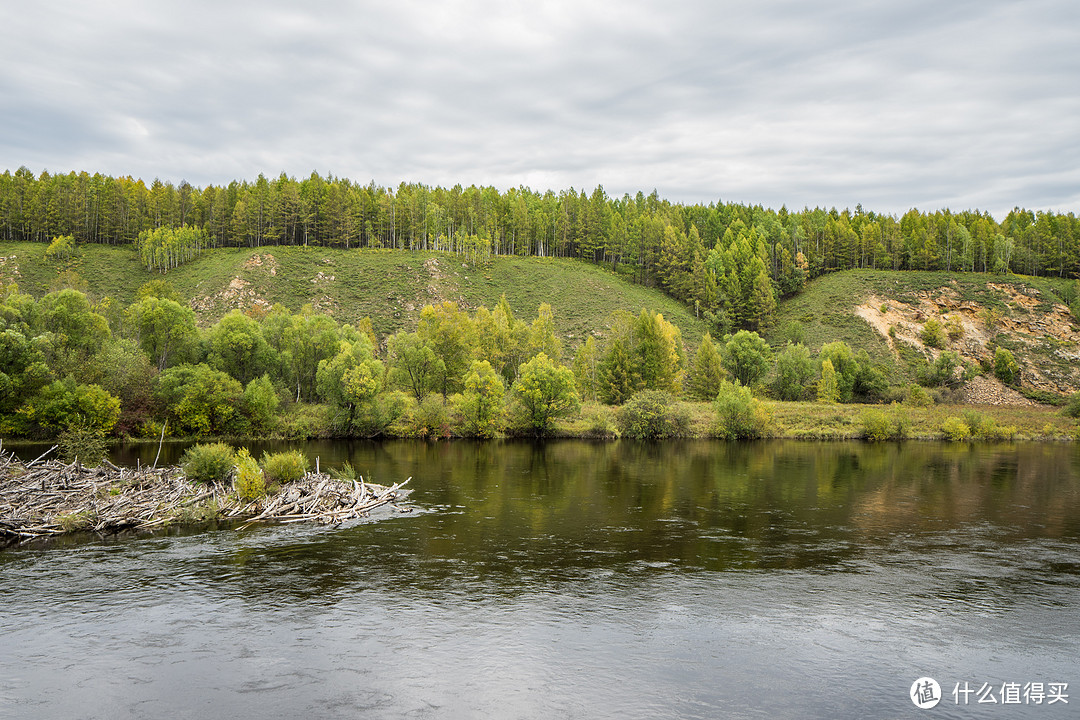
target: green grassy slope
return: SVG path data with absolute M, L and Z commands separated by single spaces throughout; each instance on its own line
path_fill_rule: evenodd
M 400 329 L 413 329 L 423 305 L 450 300 L 472 309 L 484 305 L 492 309 L 504 293 L 517 316 L 531 320 L 542 302 L 551 304 L 560 333 L 571 349 L 593 332 L 606 332 L 608 315 L 619 309 L 637 314 L 642 307 L 661 313 L 680 328 L 689 347 L 695 349 L 706 328 L 686 307 L 657 290 L 631 284 L 603 268 L 570 259 L 499 257 L 480 264 L 463 263 L 463 257 L 444 253 L 287 247 L 213 250 L 163 276 L 143 269 L 131 247 L 80 246 L 77 258 L 63 264 L 44 260 L 45 244 L 0 242 L 0 281 L 17 281 L 23 291 L 41 297 L 53 287 L 61 271 L 74 270 L 86 283 L 88 292 L 97 297 L 109 296 L 127 305 L 141 284 L 158 277 L 168 280 L 195 307 L 201 323 L 211 324 L 231 309 L 280 303 L 294 311 L 306 302 L 346 323 L 370 316 L 377 333 L 384 336 Z

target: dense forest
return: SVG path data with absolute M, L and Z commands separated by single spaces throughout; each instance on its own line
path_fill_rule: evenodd
M 492 187 L 445 188 L 403 183 L 395 189 L 314 174 L 301 180 L 283 175 L 204 188 L 155 180 L 148 186 L 141 180 L 77 173 L 36 175 L 26 167 L 0 174 L 0 240 L 48 242 L 67 235 L 79 243 L 138 244 L 148 264 L 165 269 L 178 260 L 154 230 L 189 228 L 184 253 L 192 247 L 289 245 L 444 250 L 481 258 L 496 254 L 571 257 L 605 264 L 641 283 L 658 286 L 707 317 L 711 312 L 717 328 L 755 328 L 769 321 L 778 297 L 797 292 L 808 279 L 830 271 L 863 268 L 991 272 L 1068 277 L 1080 276 L 1080 225 L 1075 215 L 1015 209 L 999 222 L 983 211 L 909 211 L 900 217 L 863 210 L 807 209 L 796 211 L 718 202 L 707 205 L 674 204 L 652 193 L 610 198 L 603 189 L 536 192 L 525 187 L 500 191 Z

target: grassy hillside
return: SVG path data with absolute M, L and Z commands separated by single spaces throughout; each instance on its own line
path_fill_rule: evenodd
M 384 336 L 400 329 L 413 329 L 423 305 L 450 300 L 469 308 L 493 307 L 504 292 L 518 317 L 533 318 L 540 304 L 547 301 L 554 309 L 557 326 L 569 348 L 577 345 L 590 333 L 605 331 L 607 317 L 617 309 L 638 313 L 642 307 L 661 313 L 680 328 L 689 346 L 695 348 L 706 328 L 684 305 L 655 290 L 632 284 L 599 267 L 570 259 L 498 257 L 481 264 L 465 264 L 460 256 L 443 253 L 287 247 L 213 250 L 163 276 L 143 269 L 131 247 L 83 245 L 73 260 L 61 263 L 44 260 L 45 244 L 0 243 L 0 281 L 17 281 L 23 291 L 40 297 L 54 287 L 64 271 L 75 271 L 86 284 L 86 291 L 98 297 L 110 296 L 126 304 L 132 300 L 138 288 L 148 280 L 164 277 L 194 306 L 202 324 L 210 324 L 233 308 L 249 309 L 253 304 L 268 307 L 279 303 L 295 311 L 306 302 L 346 323 L 369 315 L 377 332 Z
M 780 304 L 776 323 L 765 336 L 776 346 L 795 336 L 816 352 L 824 343 L 842 339 L 857 350 L 866 350 L 873 360 L 889 368 L 895 385 L 914 380 L 914 369 L 920 360 L 935 358 L 940 350 L 924 346 L 919 333 L 931 317 L 944 324 L 954 317 L 963 330 L 958 337 L 948 339 L 943 350 L 955 351 L 972 366 L 992 360 L 995 347 L 1010 349 L 1021 364 L 1023 388 L 1036 393 L 1066 394 L 1080 389 L 1080 326 L 1062 301 L 1067 282 L 1022 276 L 1008 276 L 962 273 L 854 270 L 824 276 L 809 283 L 803 293 Z
M 552 304 L 558 329 L 570 349 L 591 333 L 605 333 L 609 315 L 618 309 L 637 313 L 643 307 L 659 312 L 681 328 L 689 349 L 694 350 L 706 328 L 684 305 L 653 289 L 631 284 L 601 267 L 570 259 L 499 257 L 480 264 L 464 263 L 462 257 L 445 253 L 286 247 L 213 250 L 163 276 L 143 269 L 131 247 L 83 245 L 74 259 L 63 263 L 45 260 L 45 244 L 0 243 L 0 282 L 17 281 L 23 290 L 40 297 L 63 281 L 81 283 L 90 294 L 129 303 L 142 283 L 164 276 L 190 303 L 206 326 L 232 309 L 281 304 L 294 311 L 308 303 L 348 324 L 368 315 L 380 336 L 415 327 L 420 310 L 426 304 L 451 300 L 465 307 L 494 306 L 503 292 L 519 317 L 533 318 L 541 302 Z M 816 352 L 822 344 L 842 339 L 886 369 L 892 385 L 914 382 L 917 368 L 946 349 L 957 352 L 971 368 L 989 364 L 997 347 L 1009 348 L 1021 365 L 1023 386 L 1030 394 L 1061 395 L 1080 390 L 1080 327 L 1060 299 L 1072 289 L 1068 281 L 1016 276 L 856 270 L 827 275 L 808 283 L 805 291 L 780 303 L 775 324 L 764 333 L 775 347 L 795 338 Z M 929 318 L 960 323 L 963 331 L 939 349 L 925 347 L 919 334 Z

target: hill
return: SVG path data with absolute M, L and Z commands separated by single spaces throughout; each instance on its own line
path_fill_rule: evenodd
M 212 250 L 164 275 L 144 269 L 131 246 L 81 245 L 75 258 L 64 263 L 46 260 L 44 243 L 0 243 L 0 282 L 18 282 L 21 290 L 40 297 L 64 282 L 84 283 L 83 290 L 96 297 L 111 297 L 124 304 L 130 303 L 143 282 L 162 277 L 192 303 L 201 324 L 210 325 L 233 308 L 269 307 L 279 303 L 294 311 L 307 303 L 347 324 L 369 316 L 377 333 L 382 337 L 402 329 L 414 329 L 422 306 L 449 300 L 471 309 L 484 305 L 492 309 L 504 292 L 515 314 L 524 318 L 534 317 L 541 302 L 551 304 L 557 326 L 569 349 L 579 344 L 589 334 L 606 332 L 608 316 L 617 309 L 637 313 L 642 307 L 658 312 L 681 329 L 687 345 L 694 349 L 707 328 L 687 307 L 659 291 L 630 283 L 602 267 L 571 259 L 499 256 L 480 263 L 463 262 L 463 256 L 440 252 L 391 250 L 352 250 L 290 246 Z
M 966 363 L 988 367 L 998 346 L 1012 351 L 1021 367 L 1021 390 L 1033 397 L 1070 394 L 1080 389 L 1080 325 L 1062 300 L 1069 290 L 1069 281 L 1023 276 L 933 272 L 852 270 L 819 277 L 806 285 L 804 292 L 779 304 L 776 325 L 766 335 L 775 346 L 799 338 L 815 353 L 823 343 L 842 340 L 890 370 L 892 384 L 914 382 L 916 369 L 923 361 L 936 359 L 943 350 L 955 351 Z M 965 385 L 961 399 L 971 402 L 1021 404 L 1026 400 L 996 381 L 990 372 Z M 946 336 L 944 348 L 927 347 L 921 337 L 922 328 L 931 317 L 946 325 L 953 317 L 954 337 Z

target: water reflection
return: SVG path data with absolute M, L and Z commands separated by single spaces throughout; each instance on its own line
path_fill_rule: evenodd
M 849 718 L 915 716 L 906 692 L 913 678 L 931 671 L 942 681 L 1073 681 L 1080 623 L 1080 466 L 1072 445 L 956 446 L 928 443 L 604 443 L 564 442 L 312 443 L 301 447 L 324 466 L 349 462 L 373 481 L 395 482 L 412 475 L 416 512 L 338 528 L 295 525 L 74 542 L 0 552 L 0 577 L 7 592 L 0 627 L 10 658 L 0 652 L 0 716 L 189 717 L 206 709 L 232 717 L 326 716 L 831 717 Z M 123 450 L 118 460 L 142 463 L 155 447 Z M 939 708 L 941 717 L 982 717 L 977 708 Z M 1008 716 L 1050 717 L 1022 708 Z

